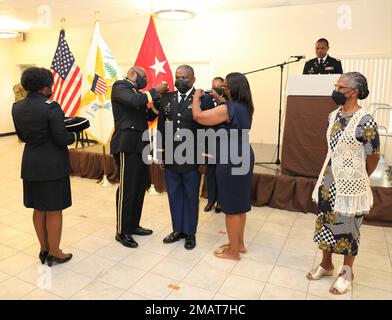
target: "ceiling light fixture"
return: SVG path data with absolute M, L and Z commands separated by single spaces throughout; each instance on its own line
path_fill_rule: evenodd
M 18 37 L 19 33 L 14 31 L 4 31 L 0 30 L 0 39 L 7 39 L 14 38 Z
M 155 13 L 156 16 L 161 19 L 168 20 L 185 20 L 193 18 L 195 15 L 195 13 L 191 11 L 186 10 L 182 10 L 175 9 L 171 10 L 160 10 L 156 12 Z

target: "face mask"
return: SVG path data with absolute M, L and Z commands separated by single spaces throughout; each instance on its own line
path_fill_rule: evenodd
M 183 94 L 184 94 L 190 90 L 190 88 L 189 83 L 188 85 L 189 80 L 177 79 L 175 82 L 175 86 L 180 93 Z
M 136 72 L 137 75 L 136 84 L 138 90 L 144 89 L 147 85 L 147 80 L 141 76 Z
M 220 96 L 223 96 L 224 95 L 224 91 L 223 88 L 217 87 L 212 89 Z
M 334 90 L 331 97 L 338 106 L 340 105 L 344 105 L 346 103 L 347 99 L 344 94 L 335 90 Z

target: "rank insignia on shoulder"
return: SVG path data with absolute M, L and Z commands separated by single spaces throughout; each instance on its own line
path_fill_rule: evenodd
M 49 99 L 47 100 L 46 101 L 47 104 L 50 104 L 55 100 Z

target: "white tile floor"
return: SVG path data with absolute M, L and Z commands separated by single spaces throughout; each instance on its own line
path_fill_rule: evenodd
M 99 187 L 94 180 L 71 178 L 73 199 L 73 206 L 64 212 L 63 249 L 75 255 L 69 263 L 51 268 L 41 266 L 37 257 L 39 249 L 31 219 L 31 210 L 24 208 L 22 201 L 22 184 L 19 178 L 21 154 L 24 146 L 18 143 L 15 136 L 0 139 L 0 299 L 220 299 L 224 300 L 239 299 L 392 299 L 392 228 L 362 226 L 362 243 L 354 271 L 356 275 L 353 289 L 344 296 L 337 297 L 327 293 L 334 277 L 312 282 L 305 279 L 306 272 L 319 263 L 321 255 L 312 241 L 315 215 L 282 211 L 266 207 L 254 208 L 248 216 L 246 231 L 246 241 L 249 251 L 237 262 L 215 258 L 212 254 L 217 245 L 227 242 L 223 214 L 201 213 L 197 237 L 198 245 L 193 251 L 185 251 L 182 242 L 166 245 L 161 241 L 171 230 L 169 208 L 166 194 L 152 196 L 147 194 L 142 217 L 142 225 L 154 229 L 153 236 L 136 238 L 140 245 L 139 249 L 127 249 L 114 240 L 115 226 L 115 186 L 104 188 Z M 335 257 L 336 267 L 342 262 L 342 257 Z M 201 208 L 206 204 L 203 198 Z

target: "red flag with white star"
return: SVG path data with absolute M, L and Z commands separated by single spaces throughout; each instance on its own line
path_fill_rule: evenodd
M 147 87 L 143 90 L 147 90 L 165 81 L 169 84 L 170 92 L 174 90 L 173 76 L 157 34 L 155 24 L 152 16 L 151 15 L 147 30 L 138 55 L 136 60 L 135 65 L 142 67 L 146 70 L 147 76 Z M 156 125 L 157 117 L 153 122 L 149 123 L 149 127 Z

